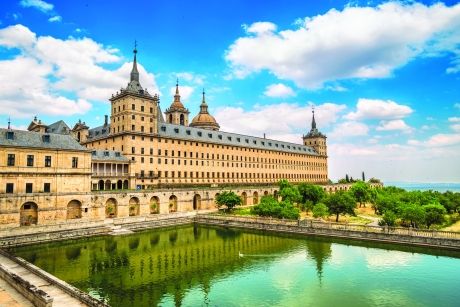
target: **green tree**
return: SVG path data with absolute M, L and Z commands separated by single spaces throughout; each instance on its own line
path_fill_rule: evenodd
M 319 203 L 315 205 L 312 210 L 313 216 L 313 217 L 317 218 L 321 218 L 325 217 L 329 215 L 329 213 L 328 209 L 326 205 L 322 203 Z
M 370 196 L 371 196 L 370 192 L 370 188 L 368 184 L 364 182 L 360 181 L 359 181 L 355 183 L 354 183 L 350 189 L 350 193 L 353 195 L 357 202 L 359 202 L 360 206 L 360 207 L 364 205 L 365 208 L 365 203 L 370 200 Z
M 317 185 L 315 185 L 307 183 L 300 183 L 297 188 L 301 196 L 301 202 L 303 203 L 307 203 L 305 202 L 310 201 L 315 205 L 320 202 L 325 195 L 323 188 Z
M 226 205 L 227 211 L 231 211 L 234 207 L 241 205 L 242 201 L 241 197 L 236 194 L 232 191 L 225 191 L 221 193 L 216 197 L 216 203 L 218 208 L 222 208 L 221 207 Z
M 288 187 L 292 187 L 292 185 L 288 182 L 289 181 L 285 179 L 281 179 L 278 183 L 280 191 L 281 191 L 286 188 Z
M 365 182 L 366 181 L 365 178 L 365 174 L 363 170 L 362 175 L 362 181 Z
M 386 210 L 381 220 L 379 220 L 378 224 L 381 226 L 395 226 L 397 217 L 395 213 L 394 212 L 390 210 Z
M 293 204 L 288 201 L 279 202 L 271 196 L 263 196 L 259 204 L 251 208 L 252 212 L 260 216 L 266 216 L 278 218 L 294 219 L 298 219 L 300 217 L 300 213 L 298 209 L 293 206 Z
M 440 224 L 444 222 L 444 215 L 445 215 L 447 211 L 446 210 L 442 205 L 437 203 L 433 203 L 425 206 L 423 206 L 424 212 L 425 210 L 425 223 L 429 229 L 431 225 L 436 224 Z
M 381 215 L 388 211 L 396 212 L 398 208 L 400 205 L 400 203 L 396 196 L 392 194 L 388 193 L 378 193 L 376 197 L 376 199 L 372 206 L 376 214 Z
M 348 174 L 346 174 L 345 179 L 348 184 L 350 181 Z
M 325 203 L 328 208 L 329 213 L 336 216 L 336 222 L 338 222 L 340 213 L 341 215 L 349 214 L 354 216 L 356 215 L 354 210 L 356 205 L 356 201 L 350 193 L 346 191 L 339 191 L 332 194 L 325 198 Z
M 282 189 L 281 189 L 279 194 L 281 197 L 283 201 L 288 201 L 292 203 L 297 203 L 301 202 L 301 196 L 296 186 L 288 186 Z
M 420 205 L 413 203 L 406 204 L 408 203 L 401 205 L 399 209 L 400 213 L 399 213 L 402 220 L 407 224 L 407 223 L 411 226 L 415 228 L 419 228 L 417 227 L 424 222 L 425 218 L 425 212 L 423 208 Z

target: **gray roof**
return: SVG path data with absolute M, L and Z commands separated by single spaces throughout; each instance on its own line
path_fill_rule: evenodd
M 88 138 L 88 139 L 95 138 L 99 138 L 107 136 L 110 134 L 110 124 L 106 125 L 104 125 L 93 128 L 88 130 L 89 131 Z
M 67 124 L 62 120 L 60 120 L 52 124 L 48 125 L 46 130 L 48 133 L 63 134 L 70 134 L 70 130 L 71 130 Z
M 51 133 L 43 133 L 20 130 L 11 130 L 0 128 L 0 146 L 11 146 L 36 148 L 57 149 L 68 150 L 87 151 L 87 149 L 79 144 L 72 136 L 68 135 L 57 134 Z M 10 140 L 7 135 L 7 134 L 12 134 Z M 45 140 L 49 137 L 49 142 Z
M 158 134 L 163 137 L 182 139 L 191 141 L 195 141 L 213 143 L 225 145 L 237 146 L 258 149 L 279 151 L 302 154 L 318 155 L 315 150 L 311 147 L 298 144 L 268 139 L 225 132 L 184 126 L 166 123 L 159 123 Z
M 95 161 L 115 161 L 128 163 L 129 159 L 124 156 L 119 152 L 118 151 L 106 150 L 93 150 L 92 153 L 92 160 Z

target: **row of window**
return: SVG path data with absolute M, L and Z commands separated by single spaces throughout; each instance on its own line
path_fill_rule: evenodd
M 16 164 L 16 155 L 14 154 L 8 154 L 7 157 L 7 166 L 15 166 Z M 26 160 L 26 165 L 29 167 L 33 167 L 35 164 L 35 156 L 33 155 L 27 155 Z M 52 157 L 50 156 L 45 156 L 44 162 L 44 166 L 47 167 L 51 167 L 52 163 Z M 72 157 L 72 168 L 78 168 L 78 157 Z
M 121 110 L 125 110 L 125 105 L 123 105 L 122 108 L 119 106 L 118 107 L 118 112 L 122 111 Z M 131 110 L 136 110 L 136 108 L 135 104 L 132 104 L 131 106 Z M 145 110 L 144 106 L 140 106 L 140 111 L 142 112 L 146 111 Z M 150 107 L 150 110 L 149 110 L 152 115 L 154 110 L 153 107 Z M 113 111 L 113 113 L 116 113 L 117 109 L 117 108 L 114 108 Z
M 14 183 L 6 183 L 6 193 L 14 193 Z M 40 192 L 49 193 L 51 190 L 51 184 L 49 183 L 44 183 L 43 187 L 43 191 L 38 191 Z M 33 183 L 26 183 L 25 188 L 25 192 L 28 193 L 33 193 Z
M 200 143 L 202 147 L 224 149 L 238 151 L 243 151 L 247 152 L 247 151 L 255 153 L 273 153 L 273 151 L 271 150 L 257 149 L 245 147 L 226 145 L 212 144 L 200 142 L 188 141 L 181 140 L 167 139 L 158 138 L 158 142 L 160 143 L 162 142 L 167 143 L 171 142 L 173 144 L 177 143 L 179 145 L 183 144 L 184 145 L 194 146 L 198 147 Z M 305 158 L 305 154 L 282 152 L 276 151 L 276 155 L 281 155 L 293 157 Z M 311 156 L 308 158 L 319 159 L 323 159 L 323 157 L 317 156 Z M 136 136 L 132 134 L 131 139 L 136 141 Z M 140 137 L 144 142 L 146 137 L 142 136 L 137 136 Z M 153 142 L 154 137 L 150 137 L 150 142 Z M 105 144 L 109 143 L 108 142 L 109 138 L 105 139 Z M 112 142 L 115 142 L 115 137 L 112 137 Z M 98 141 L 98 145 L 101 145 L 101 141 Z M 124 140 L 124 136 L 121 136 L 121 139 Z M 87 144 L 86 147 L 91 146 Z M 115 148 L 112 149 L 115 150 Z
M 321 174 L 285 174 L 265 173 L 267 174 L 259 173 L 253 173 L 221 172 L 186 172 L 164 171 L 164 178 L 215 178 L 220 179 L 218 178 L 226 179 L 224 178 L 239 179 L 327 179 L 327 175 Z M 162 173 L 160 170 L 158 173 L 158 177 L 162 177 Z M 149 174 L 151 178 L 154 173 L 150 170 Z M 141 171 L 141 177 L 144 177 L 144 171 Z

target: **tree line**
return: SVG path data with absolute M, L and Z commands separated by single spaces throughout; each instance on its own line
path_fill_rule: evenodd
M 311 212 L 314 218 L 324 218 L 330 216 L 334 216 L 337 223 L 341 215 L 347 215 L 356 216 L 356 207 L 365 207 L 369 205 L 373 208 L 376 215 L 380 216 L 379 225 L 384 226 L 396 226 L 420 228 L 431 228 L 434 224 L 439 226 L 453 223 L 460 219 L 460 194 L 448 191 L 444 193 L 433 191 L 408 191 L 395 187 L 374 187 L 363 181 L 355 181 L 348 191 L 343 190 L 332 193 L 326 193 L 321 186 L 308 183 L 292 184 L 285 180 L 279 180 L 279 192 L 277 196 L 269 195 L 263 196 L 258 204 L 251 208 L 251 213 L 260 216 L 289 219 L 299 219 L 301 211 Z M 215 199 L 219 208 L 224 206 L 230 211 L 235 207 L 241 205 L 241 197 L 232 192 L 227 191 L 222 193 Z

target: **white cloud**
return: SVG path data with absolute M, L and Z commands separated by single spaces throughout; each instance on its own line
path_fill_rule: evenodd
M 5 46 L 3 47 L 11 48 L 30 49 L 36 41 L 36 37 L 35 33 L 31 32 L 28 28 L 22 25 L 18 24 L 19 25 L 10 26 L 6 28 L 0 29 L 0 46 Z
M 181 101 L 184 103 L 188 102 L 187 100 L 189 99 L 194 91 L 194 88 L 190 86 L 185 86 L 181 85 L 183 86 L 179 86 L 179 93 L 181 96 Z M 175 95 L 175 87 L 171 87 L 169 91 L 169 93 L 171 96 L 171 97 Z M 198 103 L 197 101 L 196 103 Z M 201 100 L 200 101 L 201 103 Z
M 450 146 L 451 145 L 460 144 L 460 134 L 437 134 L 428 139 L 425 143 L 424 141 L 424 145 L 432 147 Z
M 398 120 L 381 121 L 379 125 L 376 129 L 378 131 L 397 131 L 410 132 L 413 130 L 412 127 L 408 126 L 402 119 L 396 119 Z
M 449 127 L 453 130 L 453 131 L 458 132 L 460 133 L 460 124 L 454 124 Z
M 54 6 L 54 5 L 41 0 L 21 0 L 20 3 L 21 6 L 26 7 L 30 7 L 35 8 L 43 12 L 47 12 L 53 10 Z
M 347 122 L 343 122 L 336 125 L 335 126 L 333 130 L 328 136 L 332 138 L 344 138 L 358 136 L 364 136 L 368 134 L 369 130 L 368 126 L 365 124 L 359 122 L 353 121 L 345 121 Z
M 58 15 L 51 17 L 47 20 L 50 22 L 60 22 L 62 21 L 62 17 Z
M 245 25 L 243 25 L 243 27 L 246 31 L 247 33 L 260 34 L 264 34 L 269 33 L 275 31 L 277 27 L 276 26 L 274 23 L 268 22 L 255 22 L 249 26 Z
M 351 120 L 374 119 L 398 119 L 403 118 L 407 116 L 413 112 L 411 108 L 405 105 L 398 104 L 395 102 L 390 100 L 366 99 L 362 98 L 358 100 L 356 112 L 351 112 L 346 115 L 345 114 L 345 118 Z
M 171 75 L 179 79 L 179 83 L 182 83 L 182 79 L 186 81 L 200 86 L 204 84 L 204 81 L 205 77 L 201 75 L 190 72 L 178 72 L 176 73 L 172 73 Z
M 118 50 L 101 45 L 89 38 L 78 39 L 70 37 L 64 40 L 46 36 L 38 37 L 26 27 L 18 25 L 0 29 L 0 46 L 19 49 L 20 54 L 11 60 L 0 60 L 0 114 L 9 114 L 16 117 L 30 117 L 37 114 L 64 115 L 83 114 L 91 108 L 90 101 L 107 101 L 117 88 L 126 85 L 129 80 L 129 73 L 132 64 L 126 63 L 114 71 L 103 68 L 100 64 L 109 63 L 117 63 L 122 59 L 117 55 Z M 142 65 L 138 64 L 141 84 L 153 94 L 157 89 L 153 75 L 146 72 Z
M 292 88 L 283 84 L 279 83 L 277 84 L 272 84 L 266 87 L 264 94 L 265 95 L 269 97 L 285 97 L 294 96 L 296 95 Z
M 448 121 L 451 122 L 455 123 L 460 122 L 460 117 L 450 117 L 449 116 Z
M 226 107 L 218 109 L 215 114 L 215 118 L 220 125 L 222 131 L 233 132 L 257 136 L 261 136 L 265 133 L 267 137 L 271 139 L 287 140 L 297 143 L 302 143 L 302 134 L 306 134 L 310 129 L 312 115 L 310 106 L 300 106 L 297 104 L 281 103 L 270 105 L 257 105 L 251 110 L 247 111 L 240 107 Z M 338 119 L 339 115 L 345 108 L 345 106 L 332 103 L 325 103 L 315 107 L 315 117 L 319 129 L 323 131 Z
M 258 22 L 246 27 L 247 35 L 236 40 L 228 49 L 225 56 L 235 77 L 241 78 L 251 73 L 267 70 L 281 79 L 292 80 L 299 86 L 310 88 L 320 88 L 325 82 L 351 78 L 376 78 L 389 77 L 395 69 L 418 57 L 427 56 L 451 56 L 452 64 L 448 72 L 455 72 L 460 66 L 460 54 L 457 49 L 460 38 L 460 3 L 449 7 L 441 3 L 437 3 L 430 6 L 418 3 L 397 2 L 386 2 L 376 7 L 347 7 L 340 11 L 333 9 L 324 14 L 305 18 L 303 24 L 296 29 L 277 31 L 275 24 L 268 22 Z

